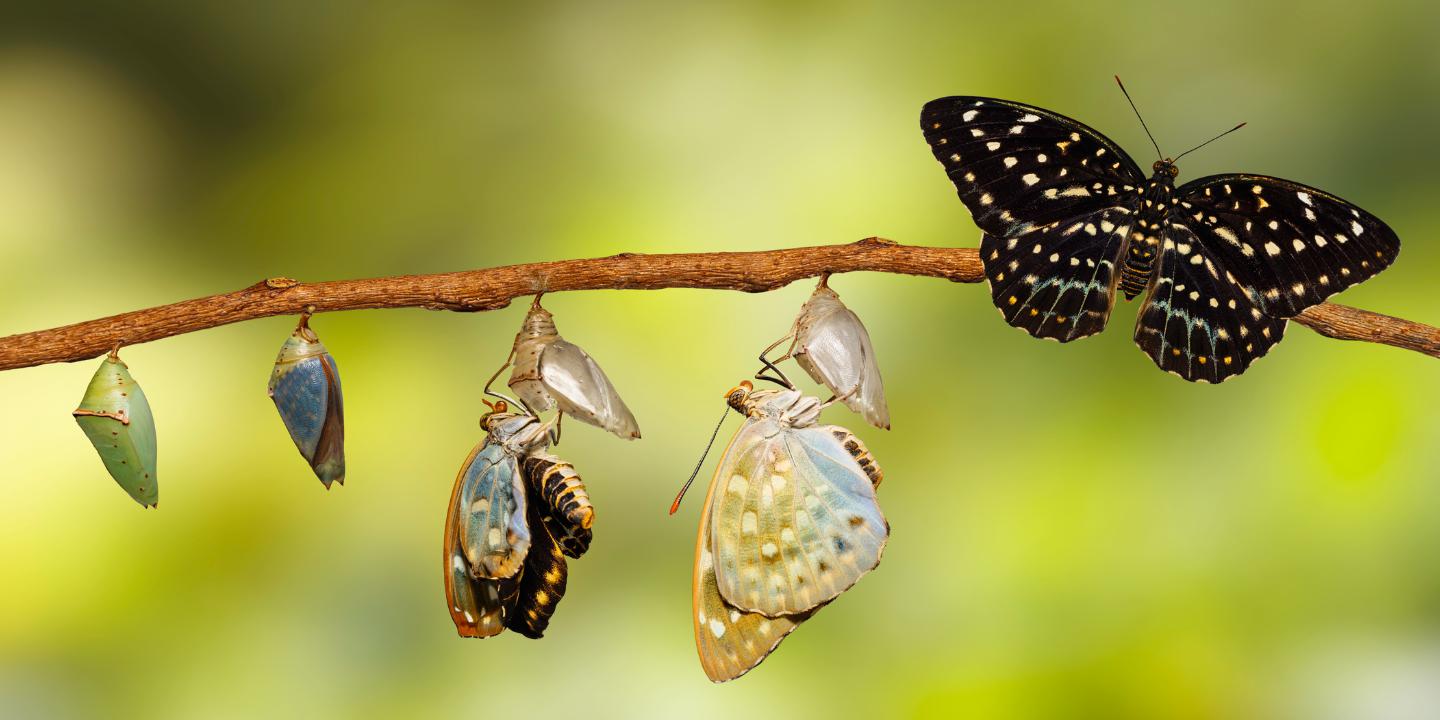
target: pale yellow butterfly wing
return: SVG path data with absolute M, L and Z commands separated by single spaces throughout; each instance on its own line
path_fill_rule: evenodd
M 700 517 L 692 588 L 695 638 L 701 665 L 712 682 L 723 682 L 740 677 L 763 661 L 789 633 L 813 613 L 774 618 L 756 613 L 743 612 L 726 603 L 721 597 L 717 586 L 711 545 L 710 520 L 712 503 L 717 493 L 723 491 L 718 475 L 712 482 Z M 737 442 L 732 440 L 727 456 L 735 447 Z M 743 428 L 735 440 L 745 433 Z
M 872 480 L 844 442 L 853 435 L 835 426 L 789 427 L 768 419 L 752 419 L 741 429 L 719 464 L 708 501 L 716 580 L 721 598 L 737 608 L 770 616 L 790 615 L 810 610 L 834 599 L 879 563 L 890 529 L 877 503 Z

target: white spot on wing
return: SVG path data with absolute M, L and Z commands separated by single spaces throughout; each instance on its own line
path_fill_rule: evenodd
M 726 488 L 729 493 L 743 495 L 748 489 L 749 484 L 747 479 L 743 475 L 735 474 L 730 477 Z

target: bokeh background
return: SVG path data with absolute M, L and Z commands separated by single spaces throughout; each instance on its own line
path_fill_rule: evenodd
M 797 632 L 754 673 L 725 687 L 708 684 L 694 657 L 688 597 L 698 496 L 674 518 L 664 513 L 734 385 L 811 291 L 808 282 L 763 295 L 694 290 L 564 293 L 546 298 L 563 332 L 600 359 L 640 419 L 646 437 L 632 445 L 574 423 L 559 450 L 582 471 L 598 508 L 597 534 L 545 639 L 458 640 L 443 604 L 439 540 L 454 474 L 479 434 L 481 384 L 504 358 L 524 307 L 473 315 L 404 310 L 334 313 L 313 321 L 344 374 L 350 473 L 346 487 L 325 493 L 295 451 L 263 390 L 273 358 L 295 319 L 273 317 L 124 350 L 158 417 L 162 509 L 143 512 L 112 483 L 70 416 L 95 362 L 0 372 L 0 714 L 11 717 L 607 717 L 1416 718 L 1440 716 L 1440 416 L 1434 360 L 1394 349 L 1325 339 L 1297 325 L 1266 359 L 1224 386 L 1194 386 L 1157 371 L 1129 339 L 1134 304 L 1118 308 L 1109 333 L 1068 346 L 1036 341 L 1002 323 L 980 286 L 862 273 L 832 282 L 870 326 L 886 378 L 895 430 L 875 432 L 838 407 L 827 418 L 859 430 L 888 473 L 880 498 L 894 529 L 883 566 Z M 1250 127 L 1185 160 L 1181 179 L 1240 169 L 1295 178 L 1352 199 L 1391 223 L 1406 243 L 1397 266 L 1339 300 L 1416 320 L 1439 321 L 1435 129 L 1440 126 L 1440 7 L 1433 3 L 852 3 L 246 3 L 8 2 L 0 13 L 0 334 L 28 331 L 241 287 L 273 274 L 312 280 L 433 272 L 615 253 L 753 249 L 846 242 L 875 234 L 914 244 L 974 246 L 978 233 L 919 134 L 919 106 L 942 94 L 985 94 L 1033 102 L 1085 120 L 1148 161 L 1147 143 L 1110 77 L 1123 75 L 1164 148 L 1174 153 L 1244 119 Z

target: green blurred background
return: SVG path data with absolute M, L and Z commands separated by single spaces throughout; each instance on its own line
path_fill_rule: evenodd
M 697 497 L 674 518 L 664 514 L 734 384 L 811 291 L 808 282 L 763 295 L 693 290 L 563 293 L 546 298 L 564 334 L 598 357 L 639 417 L 646 437 L 632 445 L 575 423 L 560 449 L 583 473 L 598 509 L 597 537 L 545 639 L 459 640 L 443 606 L 439 542 L 454 472 L 479 437 L 480 385 L 505 356 L 524 307 L 474 315 L 398 310 L 323 315 L 312 323 L 340 362 L 347 398 L 349 483 L 326 494 L 294 450 L 263 387 L 293 317 L 246 323 L 127 349 L 124 355 L 157 412 L 163 509 L 143 512 L 112 483 L 70 416 L 95 362 L 0 372 L 0 714 L 15 717 L 805 717 L 854 715 L 1007 718 L 1412 718 L 1440 716 L 1439 418 L 1434 360 L 1390 348 L 1328 340 L 1296 325 L 1267 359 L 1224 386 L 1193 386 L 1158 371 L 1129 339 L 1134 304 L 1120 306 L 1109 333 L 1068 346 L 1036 341 L 1004 325 L 980 286 L 861 273 L 831 283 L 870 326 L 887 382 L 895 430 L 875 432 L 838 407 L 826 416 L 859 431 L 888 472 L 880 497 L 894 531 L 883 565 L 735 684 L 711 687 L 695 661 L 688 600 Z M 1086 120 L 1147 161 L 1147 142 L 1109 76 L 1120 73 L 1170 153 L 1244 120 L 1251 126 L 1185 161 L 1181 179 L 1242 169 L 1294 178 L 1350 198 L 1388 221 L 1406 242 L 1398 265 L 1340 300 L 1417 320 L 1438 321 L 1435 129 L 1440 126 L 1440 6 L 1428 2 L 984 3 L 979 4 L 749 3 L 230 3 L 148 1 L 7 3 L 0 18 L 0 334 L 27 331 L 241 287 L 273 274 L 312 280 L 433 272 L 616 253 L 752 249 L 847 242 L 875 234 L 924 245 L 975 246 L 979 234 L 919 134 L 919 106 L 942 94 L 986 94 L 1035 103 Z

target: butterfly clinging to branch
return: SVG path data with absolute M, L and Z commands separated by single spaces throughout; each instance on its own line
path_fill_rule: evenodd
M 1288 319 L 1388 267 L 1399 253 L 1399 239 L 1385 223 L 1349 202 L 1306 185 L 1263 175 L 1227 174 L 1204 177 L 1176 187 L 1177 160 L 1160 154 L 1148 179 L 1119 145 L 1082 123 L 1038 107 L 992 98 L 962 96 L 937 99 L 924 105 L 920 120 L 927 141 L 983 233 L 980 250 L 993 301 L 1008 323 L 1039 337 L 1067 342 L 1100 332 L 1109 318 L 1117 288 L 1129 299 L 1144 294 L 1134 333 L 1135 341 L 1159 367 L 1190 381 L 1218 383 L 1240 373 L 1281 339 Z

